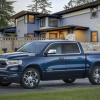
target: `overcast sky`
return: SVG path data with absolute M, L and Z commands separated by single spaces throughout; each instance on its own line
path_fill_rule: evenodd
M 7 0 L 10 1 L 18 1 L 13 4 L 15 12 L 17 13 L 23 10 L 27 10 L 26 11 L 28 10 L 27 6 L 32 3 L 31 1 L 33 0 Z M 65 4 L 67 4 L 69 0 L 50 0 L 48 1 L 52 1 L 52 7 L 54 7 L 49 9 L 53 12 L 51 13 L 54 13 L 65 9 L 63 8 Z

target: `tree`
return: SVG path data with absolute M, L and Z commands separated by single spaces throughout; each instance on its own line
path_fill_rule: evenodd
M 9 27 L 13 26 L 14 24 L 14 20 L 10 20 L 9 17 L 13 15 L 15 13 L 14 8 L 12 5 L 15 1 L 12 1 L 0 0 L 0 28 Z
M 31 4 L 28 6 L 26 7 L 30 8 L 28 10 L 36 12 L 39 12 L 40 2 L 40 0 L 33 0 L 33 2 L 32 0 L 33 4 Z
M 83 5 L 90 2 L 96 1 L 98 0 L 70 0 L 67 5 L 66 5 L 62 8 L 67 9 L 72 8 L 78 6 Z
M 48 1 L 50 0 L 33 0 L 33 2 L 32 0 L 33 4 L 31 4 L 28 6 L 27 7 L 31 9 L 28 9 L 28 10 L 36 12 L 46 13 L 50 13 L 52 11 L 47 10 L 47 8 L 52 8 L 51 5 L 53 3 Z

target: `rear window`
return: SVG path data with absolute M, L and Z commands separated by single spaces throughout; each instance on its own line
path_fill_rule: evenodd
M 77 43 L 62 43 L 62 52 L 63 54 L 72 53 L 80 53 L 79 47 L 78 47 Z

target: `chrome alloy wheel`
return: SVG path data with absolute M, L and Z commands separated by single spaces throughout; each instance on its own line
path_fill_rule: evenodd
M 35 86 L 38 82 L 39 80 L 38 79 L 38 75 L 35 71 L 31 70 L 29 71 L 28 71 L 25 73 L 23 78 L 24 84 L 30 87 L 31 87 Z
M 96 83 L 100 83 L 100 69 L 96 69 L 94 72 L 94 76 L 95 80 Z

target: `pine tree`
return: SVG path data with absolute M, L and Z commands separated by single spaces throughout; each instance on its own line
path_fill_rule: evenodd
M 0 0 L 0 28 L 9 27 L 11 27 L 12 26 L 14 21 L 9 19 L 9 17 L 13 15 L 15 13 L 13 9 L 14 7 L 11 5 L 16 1 L 12 1 Z
M 83 5 L 90 2 L 97 1 L 99 0 L 70 0 L 67 5 L 66 5 L 62 8 L 67 9 L 72 8 L 78 6 Z
M 52 11 L 47 10 L 47 8 L 52 8 L 51 5 L 53 3 L 49 2 L 49 0 L 33 0 L 33 2 L 32 0 L 33 4 L 31 4 L 28 6 L 27 7 L 31 9 L 28 9 L 28 10 L 36 12 L 46 13 L 50 13 Z
M 33 2 L 32 0 L 33 4 L 31 4 L 28 6 L 26 7 L 30 8 L 28 10 L 36 12 L 39 12 L 40 2 L 40 0 L 33 0 Z

